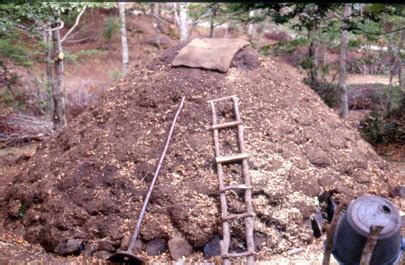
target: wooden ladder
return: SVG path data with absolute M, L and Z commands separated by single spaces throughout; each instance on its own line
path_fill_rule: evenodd
M 224 264 L 231 264 L 230 258 L 237 257 L 246 257 L 246 265 L 252 265 L 255 263 L 254 254 L 254 240 L 253 236 L 254 224 L 254 216 L 252 202 L 252 191 L 248 163 L 248 155 L 245 149 L 243 137 L 243 126 L 240 115 L 238 105 L 238 99 L 236 95 L 233 95 L 208 101 L 212 109 L 212 126 L 215 150 L 220 195 L 221 215 L 222 219 L 223 237 L 220 243 L 221 250 L 221 254 Z M 230 239 L 230 229 L 229 220 L 242 219 L 242 217 L 245 221 L 246 243 L 247 251 L 240 253 L 229 253 Z M 221 156 L 220 152 L 219 133 L 219 129 L 234 127 L 237 126 L 238 131 L 238 135 L 237 139 L 240 153 L 229 155 Z M 240 190 L 244 190 L 245 198 L 246 212 L 239 214 L 232 214 L 228 213 L 228 208 L 225 191 Z M 239 163 L 242 162 L 242 171 L 244 183 L 233 185 L 224 186 L 223 163 Z M 215 107 L 215 103 L 232 99 L 235 117 L 235 121 L 217 124 L 217 115 Z

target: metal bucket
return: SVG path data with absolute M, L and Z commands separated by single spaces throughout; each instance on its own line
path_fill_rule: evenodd
M 367 195 L 359 198 L 352 202 L 345 214 L 339 220 L 334 237 L 333 244 L 333 255 L 341 264 L 348 265 L 356 265 L 360 263 L 361 255 L 372 225 L 381 225 L 385 227 L 381 232 L 374 250 L 371 260 L 370 265 L 388 265 L 395 264 L 399 259 L 401 252 L 401 238 L 400 234 L 401 222 L 398 210 L 393 206 L 391 202 L 384 198 L 377 196 L 371 196 Z

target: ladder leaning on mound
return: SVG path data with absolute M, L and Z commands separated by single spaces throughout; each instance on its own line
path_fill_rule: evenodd
M 218 179 L 219 184 L 220 196 L 221 214 L 222 220 L 223 238 L 220 243 L 221 250 L 221 254 L 224 264 L 230 264 L 229 258 L 238 257 L 246 257 L 246 264 L 251 265 L 255 263 L 254 254 L 254 240 L 253 236 L 254 222 L 254 216 L 252 202 L 252 191 L 247 158 L 249 157 L 245 149 L 243 137 L 243 126 L 238 107 L 238 99 L 236 95 L 234 95 L 207 101 L 210 103 L 212 110 L 212 126 L 215 149 Z M 240 253 L 229 253 L 230 239 L 230 229 L 229 220 L 245 219 L 245 227 L 247 251 Z M 238 133 L 237 139 L 240 153 L 229 155 L 221 156 L 220 151 L 219 134 L 219 130 L 225 128 L 236 127 L 237 125 Z M 225 191 L 240 190 L 245 190 L 245 198 L 246 212 L 239 214 L 232 214 L 228 213 L 228 208 Z M 242 162 L 242 171 L 244 183 L 240 184 L 224 186 L 224 177 L 222 165 L 225 163 L 239 163 Z M 232 99 L 235 117 L 235 121 L 221 123 L 217 124 L 217 115 L 215 107 L 215 103 Z

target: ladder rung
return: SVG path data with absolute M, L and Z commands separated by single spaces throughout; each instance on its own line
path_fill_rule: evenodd
M 234 98 L 235 97 L 237 96 L 235 95 L 230 95 L 232 96 L 228 96 L 224 97 L 211 100 L 206 101 L 208 102 L 218 102 Z
M 226 258 L 233 258 L 247 256 L 248 256 L 256 254 L 252 251 L 245 251 L 247 252 L 235 253 L 227 253 L 223 255 L 222 256 Z
M 223 217 L 222 218 L 223 220 L 240 219 L 250 217 L 254 217 L 254 214 L 252 213 L 244 213 L 240 214 L 230 214 Z
M 219 163 L 224 163 L 236 161 L 242 160 L 248 158 L 248 154 L 246 153 L 237 153 L 239 154 L 235 154 L 224 156 L 220 156 L 216 157 L 216 162 Z
M 229 190 L 240 189 L 251 189 L 251 186 L 248 186 L 244 184 L 238 184 L 234 185 L 231 185 L 223 187 L 220 191 L 220 192 L 224 192 Z
M 242 121 L 230 121 L 232 122 L 227 122 L 225 123 L 212 125 L 212 129 L 218 129 L 231 127 L 236 126 L 242 124 Z

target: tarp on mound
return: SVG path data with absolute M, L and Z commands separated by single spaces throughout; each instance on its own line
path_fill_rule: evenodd
M 149 185 L 166 136 L 181 96 L 187 96 L 184 108 L 176 125 L 176 129 L 142 226 L 140 238 L 147 245 L 158 239 L 165 242 L 180 233 L 198 251 L 212 239 L 221 234 L 221 226 L 217 178 L 211 127 L 211 111 L 207 100 L 235 94 L 240 98 L 240 110 L 245 126 L 245 139 L 249 160 L 255 216 L 255 241 L 263 244 L 259 257 L 301 246 L 314 238 L 309 219 L 320 203 L 318 196 L 328 191 L 336 198 L 349 199 L 367 192 L 387 195 L 390 182 L 395 182 L 382 160 L 357 132 L 325 105 L 316 93 L 303 84 L 296 70 L 282 62 L 269 59 L 263 60 L 259 67 L 251 70 L 232 66 L 227 73 L 180 67 L 170 67 L 170 57 L 180 50 L 172 49 L 146 67 L 142 64 L 127 75 L 118 85 L 108 90 L 99 102 L 78 116 L 56 135 L 42 145 L 10 187 L 7 197 L 9 221 L 23 224 L 27 241 L 40 243 L 47 250 L 63 254 L 72 253 L 72 242 L 83 243 L 86 251 L 102 250 L 113 251 L 120 247 L 123 234 L 131 232 Z M 221 130 L 220 138 L 223 154 L 235 152 L 236 145 L 234 131 L 230 128 Z M 243 194 L 231 192 L 228 203 L 231 214 L 245 212 Z M 243 226 L 236 222 L 231 224 L 233 249 L 239 248 L 245 240 Z M 230 178 L 226 184 L 238 181 L 236 177 L 241 175 L 237 166 L 224 166 L 224 174 Z M 234 118 L 228 105 L 218 105 L 219 122 Z M 242 58 L 253 58 L 254 50 L 246 48 L 239 52 L 237 65 L 248 65 Z
M 249 45 L 247 41 L 239 39 L 217 38 L 197 38 L 192 40 L 189 44 L 182 48 L 172 63 L 172 66 L 185 66 L 197 68 L 201 68 L 213 70 L 217 70 L 223 72 L 227 72 L 234 56 L 240 49 Z

